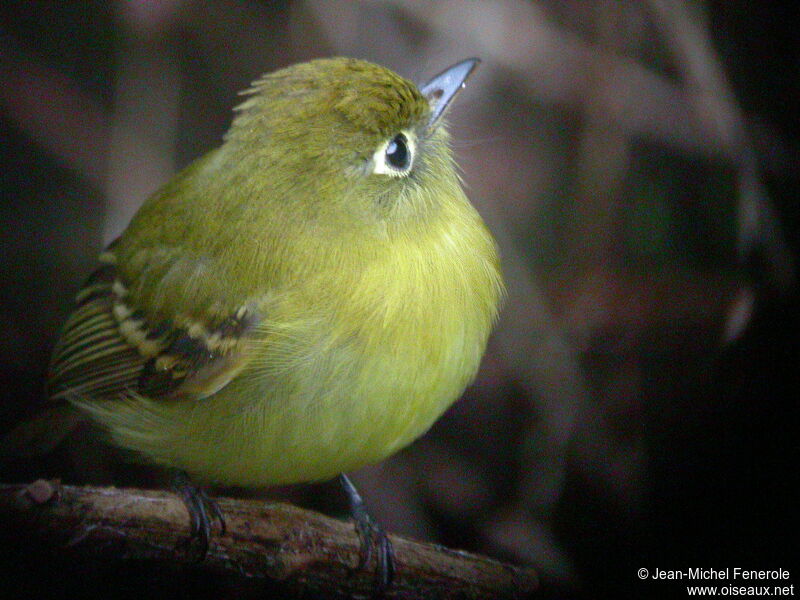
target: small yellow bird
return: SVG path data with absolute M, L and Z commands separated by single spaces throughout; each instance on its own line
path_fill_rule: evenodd
M 48 384 L 51 401 L 74 407 L 101 425 L 112 442 L 153 462 L 189 473 L 196 481 L 242 486 L 260 486 L 325 480 L 341 474 L 362 539 L 362 563 L 378 538 L 380 578 L 386 585 L 392 578 L 391 548 L 385 535 L 367 516 L 361 500 L 344 472 L 384 459 L 419 437 L 459 396 L 475 376 L 504 291 L 495 242 L 461 189 L 442 116 L 478 62 L 471 58 L 448 69 L 420 88 L 385 68 L 360 60 L 333 57 L 295 65 L 264 76 L 253 84 L 221 146 L 190 165 L 145 202 L 123 234 L 100 255 L 100 267 L 87 281 L 54 349 Z M 210 501 L 184 481 L 185 499 L 195 518 L 194 531 L 208 545 Z

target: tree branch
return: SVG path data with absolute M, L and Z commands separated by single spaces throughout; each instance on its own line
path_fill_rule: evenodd
M 13 531 L 16 539 L 36 539 L 36 543 L 70 555 L 70 560 L 107 561 L 156 561 L 172 568 L 192 564 L 185 547 L 190 519 L 180 498 L 168 492 L 106 487 L 61 486 L 58 482 L 40 480 L 28 485 L 0 484 L 0 531 Z M 227 535 L 214 534 L 207 558 L 192 568 L 213 574 L 225 574 L 244 579 L 267 578 L 286 594 L 316 597 L 368 597 L 374 593 L 374 563 L 361 572 L 352 571 L 358 560 L 358 538 L 351 523 L 336 520 L 286 504 L 223 498 L 217 500 L 227 520 Z M 510 566 L 481 556 L 390 536 L 396 552 L 397 576 L 385 598 L 525 598 L 537 588 L 537 575 L 530 569 Z

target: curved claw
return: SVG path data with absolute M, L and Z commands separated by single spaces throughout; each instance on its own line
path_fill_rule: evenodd
M 378 565 L 377 570 L 378 586 L 380 591 L 384 591 L 390 587 L 394 579 L 395 573 L 395 559 L 394 550 L 391 541 L 383 530 L 379 528 L 377 532 L 377 538 L 378 550 L 377 555 Z
M 367 515 L 367 519 L 354 519 L 356 531 L 360 540 L 359 557 L 359 561 L 355 570 L 362 570 L 368 565 L 372 557 L 373 543 L 373 524 Z
M 209 550 L 213 523 L 214 519 L 219 523 L 221 535 L 225 535 L 226 527 L 224 516 L 218 504 L 206 494 L 204 490 L 193 485 L 185 472 L 179 472 L 176 476 L 173 486 L 180 495 L 189 513 L 191 521 L 190 536 L 186 543 L 189 548 L 186 552 L 191 555 L 194 562 L 203 562 Z
M 207 494 L 205 490 L 201 488 L 195 488 L 197 492 L 197 495 L 206 512 L 210 512 L 212 519 L 208 520 L 209 524 L 209 533 L 210 531 L 211 520 L 216 520 L 219 525 L 220 531 L 220 535 L 226 535 L 227 529 L 225 518 L 223 513 L 217 502 Z
M 377 550 L 377 559 L 376 580 L 378 591 L 383 592 L 391 586 L 395 576 L 395 556 L 392 544 L 385 531 L 370 517 L 360 496 L 350 480 L 343 473 L 340 479 L 344 490 L 350 502 L 351 513 L 360 542 L 359 561 L 356 570 L 364 569 L 370 563 L 374 551 Z

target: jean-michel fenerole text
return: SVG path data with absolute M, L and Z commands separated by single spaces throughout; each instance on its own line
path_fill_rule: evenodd
M 738 567 L 717 569 L 711 568 L 692 568 L 684 570 L 675 570 L 655 569 L 650 578 L 656 580 L 739 580 L 743 581 L 784 580 L 789 579 L 790 575 L 787 569 L 759 570 L 750 570 Z

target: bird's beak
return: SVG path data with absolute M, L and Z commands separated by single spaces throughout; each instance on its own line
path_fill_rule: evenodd
M 436 76 L 420 89 L 421 93 L 426 97 L 431 107 L 431 112 L 428 124 L 428 130 L 433 129 L 459 91 L 465 87 L 465 82 L 480 62 L 479 58 L 471 58 L 460 62 L 448 68 Z

